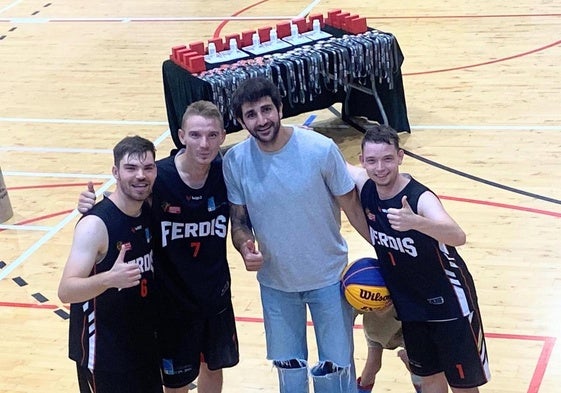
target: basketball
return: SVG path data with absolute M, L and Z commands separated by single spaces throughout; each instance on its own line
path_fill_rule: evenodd
M 360 258 L 347 266 L 342 275 L 341 282 L 341 289 L 348 303 L 359 312 L 370 312 L 386 308 L 391 302 L 389 291 L 381 274 L 378 260 L 374 258 Z

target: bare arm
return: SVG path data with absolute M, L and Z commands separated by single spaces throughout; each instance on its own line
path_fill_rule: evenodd
M 416 230 L 429 236 L 445 244 L 452 246 L 460 246 L 466 243 L 466 236 L 464 232 L 445 210 L 441 202 L 432 192 L 426 191 L 420 197 L 418 203 L 418 214 L 414 213 L 408 203 L 405 195 L 402 200 L 402 208 L 398 209 L 388 209 L 388 218 L 393 228 L 401 231 Z
M 260 269 L 263 263 L 263 256 L 257 249 L 255 243 L 255 238 L 251 226 L 246 206 L 234 204 L 230 204 L 231 233 L 233 245 L 240 253 L 244 261 L 247 271 L 256 271 Z
M 236 249 L 241 253 L 241 246 L 249 240 L 253 241 L 255 240 L 251 226 L 249 221 L 249 217 L 245 206 L 242 205 L 230 204 L 230 211 L 231 229 L 232 241 Z
M 365 183 L 368 179 L 368 176 L 365 169 L 361 167 L 353 165 L 347 162 L 346 163 L 348 172 L 355 183 L 359 195 Z
M 128 288 L 139 284 L 140 276 L 140 270 L 136 264 L 128 264 L 123 261 L 126 251 L 123 246 L 116 261 L 111 270 L 90 276 L 93 266 L 103 259 L 107 252 L 108 234 L 104 223 L 97 216 L 89 216 L 82 219 L 75 228 L 74 237 L 69 256 L 64 269 L 58 290 L 58 295 L 61 301 L 67 303 L 77 303 L 91 299 L 99 295 L 109 288 Z
M 346 194 L 336 197 L 342 209 L 345 213 L 351 224 L 358 232 L 364 239 L 371 243 L 371 240 L 368 225 L 360 202 L 358 196 L 357 190 L 355 188 Z

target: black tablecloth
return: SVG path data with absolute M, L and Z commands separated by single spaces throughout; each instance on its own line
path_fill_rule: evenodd
M 162 67 L 165 101 L 169 126 L 172 137 L 177 147 L 182 147 L 178 137 L 178 131 L 184 111 L 189 104 L 198 100 L 213 100 L 211 84 L 200 79 L 170 60 L 165 60 Z M 342 117 L 345 121 L 348 117 L 361 116 L 383 123 L 383 118 L 377 105 L 372 95 L 357 89 L 351 89 L 348 101 L 344 90 L 340 89 L 337 93 L 327 91 L 316 97 L 313 101 L 302 104 L 292 104 L 283 101 L 283 117 L 286 118 L 307 112 L 327 108 L 338 102 L 343 104 Z M 386 114 L 389 125 L 398 131 L 410 131 L 401 71 L 400 67 L 403 62 L 403 55 L 396 41 L 400 66 L 393 75 L 394 85 L 391 90 L 388 84 L 383 82 L 376 82 L 376 89 Z M 225 129 L 229 133 L 238 131 L 242 128 L 235 124 L 228 124 Z M 366 88 L 372 87 L 366 84 Z

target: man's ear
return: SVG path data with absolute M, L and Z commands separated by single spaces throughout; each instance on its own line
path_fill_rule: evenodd
M 180 128 L 179 130 L 178 128 L 178 137 L 182 145 L 185 145 L 184 140 L 185 135 L 185 131 Z
M 114 165 L 112 168 L 112 174 L 116 180 L 119 180 L 118 172 L 118 168 Z
M 397 154 L 398 156 L 398 162 L 400 166 L 403 160 L 404 156 L 404 154 L 405 154 L 403 149 L 399 149 Z
M 283 117 L 283 113 L 282 111 L 283 107 L 282 102 L 279 106 L 278 113 L 279 111 L 279 119 L 282 119 Z

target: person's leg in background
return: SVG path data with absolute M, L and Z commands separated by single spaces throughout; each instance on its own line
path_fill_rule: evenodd
M 422 393 L 422 377 L 418 376 L 411 372 L 409 365 L 409 361 L 408 356 L 406 350 L 402 348 L 398 352 L 398 356 L 402 361 L 403 362 L 410 373 L 410 377 L 416 393 Z M 444 383 L 446 383 L 445 381 L 444 379 Z
M 371 392 L 374 386 L 377 373 L 380 371 L 382 364 L 382 359 L 383 349 L 380 344 L 375 342 L 371 342 L 367 340 L 368 349 L 366 361 L 361 374 L 357 381 L 358 393 L 367 393 Z

